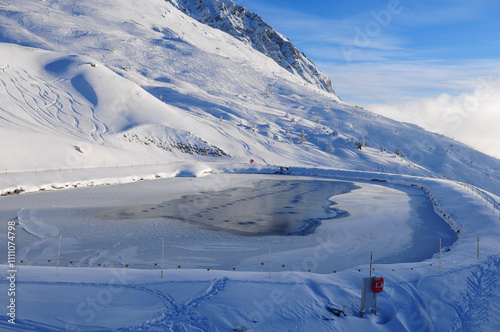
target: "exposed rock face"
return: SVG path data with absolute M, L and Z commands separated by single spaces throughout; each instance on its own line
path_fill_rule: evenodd
M 223 31 L 231 35 L 241 41 L 246 42 L 254 48 L 264 54 L 270 57 L 287 70 L 302 77 L 306 81 L 326 91 L 334 94 L 330 79 L 325 75 L 301 52 L 284 36 L 279 33 L 262 20 L 260 16 L 251 12 L 244 7 L 238 5 L 230 0 L 168 0 L 179 9 L 200 22 Z

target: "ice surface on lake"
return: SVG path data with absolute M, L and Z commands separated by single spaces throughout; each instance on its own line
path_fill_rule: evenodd
M 332 207 L 335 203 L 328 199 L 335 195 L 349 192 L 357 187 L 353 183 L 336 181 L 317 181 L 259 180 L 252 183 L 252 187 L 237 187 L 219 191 L 206 192 L 192 195 L 184 195 L 179 198 L 167 200 L 159 204 L 138 205 L 112 210 L 98 215 L 105 220 L 128 220 L 163 219 L 167 222 L 186 222 L 211 231 L 224 231 L 238 235 L 304 235 L 311 234 L 321 223 L 321 219 L 333 219 L 347 216 L 348 212 Z

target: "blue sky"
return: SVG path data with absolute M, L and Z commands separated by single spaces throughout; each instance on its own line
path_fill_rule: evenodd
M 334 89 L 345 102 L 362 106 L 399 120 L 416 123 L 431 131 L 439 132 L 458 139 L 490 154 L 500 157 L 500 149 L 491 146 L 500 142 L 500 106 L 497 111 L 500 99 L 500 1 L 496 0 L 341 0 L 236 0 L 237 3 L 260 15 L 268 24 L 286 36 L 332 80 Z

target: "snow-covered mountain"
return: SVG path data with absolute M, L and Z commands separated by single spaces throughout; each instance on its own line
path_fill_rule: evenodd
M 155 331 L 494 331 L 500 330 L 499 225 L 500 161 L 456 141 L 342 102 L 331 90 L 326 79 L 289 45 L 276 51 L 288 62 L 275 61 L 269 50 L 283 42 L 260 19 L 228 1 L 102 0 L 19 0 L 8 2 L 0 0 L 0 191 L 0 230 L 1 277 L 4 281 L 0 301 L 9 306 L 0 317 L 0 331 L 78 331 L 82 330 Z M 360 313 L 361 279 L 373 273 L 385 278 L 386 286 L 377 301 L 377 315 Z M 275 175 L 279 165 L 290 166 L 290 176 Z M 213 19 L 215 28 L 200 22 Z M 54 190 L 83 186 L 80 190 Z M 291 59 L 293 71 L 285 68 Z
M 153 0 L 138 3 L 130 0 L 84 1 L 69 4 L 61 0 L 24 0 L 0 4 L 0 137 L 4 143 L 0 149 L 1 169 L 7 173 L 12 170 L 59 169 L 154 163 L 171 161 L 245 163 L 252 159 L 258 164 L 312 166 L 415 175 L 464 180 L 498 194 L 500 186 L 500 161 L 446 137 L 428 132 L 417 126 L 398 122 L 342 102 L 331 90 L 327 79 L 282 36 L 275 32 L 258 17 L 228 1 L 173 1 Z M 290 59 L 292 69 L 281 66 Z
M 209 1 L 175 0 L 169 0 L 177 7 L 200 22 L 228 33 L 239 40 L 248 43 L 254 48 L 273 59 L 281 66 L 291 72 L 299 75 L 305 80 L 328 92 L 334 93 L 330 78 L 325 75 L 301 52 L 293 45 L 287 37 L 277 32 L 265 22 L 260 16 L 237 4 L 230 0 Z

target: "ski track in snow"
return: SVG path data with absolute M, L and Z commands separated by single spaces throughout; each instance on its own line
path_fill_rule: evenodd
M 58 135 L 62 133 L 72 136 L 76 133 L 81 139 L 90 136 L 95 140 L 103 140 L 103 135 L 107 130 L 107 126 L 96 118 L 94 108 L 79 102 L 77 98 L 69 92 L 65 92 L 65 95 L 59 94 L 53 85 L 57 83 L 58 79 L 53 82 L 48 82 L 41 78 L 30 75 L 25 69 L 8 68 L 3 70 L 0 79 L 0 91 L 4 90 L 5 95 L 9 97 L 11 104 L 7 109 L 2 108 L 6 105 L 0 105 L 0 109 L 9 118 L 3 117 L 8 123 L 23 129 L 43 132 L 49 130 Z
M 153 320 L 149 322 L 142 323 L 132 327 L 133 330 L 156 330 L 179 331 L 218 331 L 218 329 L 210 323 L 210 319 L 202 316 L 193 310 L 204 302 L 209 300 L 224 290 L 229 279 L 227 277 L 221 278 L 213 279 L 205 292 L 201 295 L 191 299 L 182 305 L 176 304 L 173 298 L 158 291 L 153 291 L 144 287 L 139 288 L 162 298 L 167 308 L 158 319 Z M 130 327 L 119 329 L 119 331 L 129 331 Z
M 198 306 L 208 301 L 226 288 L 229 278 L 225 277 L 213 279 L 204 293 L 189 300 L 185 303 L 181 305 L 176 303 L 175 299 L 162 291 L 150 288 L 147 288 L 148 284 L 143 285 L 133 284 L 124 284 L 119 286 L 128 289 L 141 291 L 160 298 L 165 307 L 158 318 L 130 326 L 114 329 L 103 327 L 94 326 L 90 328 L 85 325 L 85 331 L 135 331 L 139 330 L 170 331 L 220 331 L 210 322 L 210 318 L 204 317 L 194 311 Z M 15 326 L 8 322 L 9 317 L 1 315 L 0 318 L 0 329 L 4 329 L 14 331 L 67 331 L 69 326 L 61 327 L 25 319 L 17 318 Z M 70 282 L 23 282 L 18 281 L 17 283 L 21 288 L 23 284 L 46 286 L 76 286 L 100 288 L 108 286 L 108 284 L 96 283 Z M 150 287 L 161 285 L 161 283 L 149 284 Z M 0 284 L 5 284 L 8 280 L 2 279 Z M 71 326 L 72 330 L 78 326 Z
M 457 304 L 457 313 L 459 318 L 452 331 L 473 331 L 500 330 L 500 311 L 497 306 L 500 295 L 500 256 L 492 256 L 483 263 L 479 265 L 477 269 L 471 272 L 471 274 L 467 279 L 467 289 L 463 295 L 463 299 Z
M 228 277 L 213 278 L 204 292 L 200 295 L 196 296 L 182 304 L 177 303 L 174 298 L 162 290 L 154 289 L 159 286 L 192 283 L 194 281 L 182 281 L 158 282 L 142 284 L 125 283 L 119 285 L 125 289 L 140 291 L 154 296 L 160 299 L 165 307 L 157 318 L 130 326 L 113 329 L 97 326 L 81 326 L 86 331 L 191 331 L 216 332 L 220 330 L 211 323 L 211 318 L 200 315 L 195 309 L 207 302 L 225 290 L 230 280 Z M 12 331 L 64 331 L 73 330 L 78 331 L 79 326 L 68 324 L 64 327 L 44 323 L 18 317 L 14 326 L 8 322 L 8 317 L 1 315 L 0 320 L 0 330 L 5 329 Z M 299 285 L 309 287 L 320 295 L 325 304 L 331 305 L 327 295 L 322 292 L 320 287 L 328 287 L 332 285 L 318 282 L 264 281 L 255 281 L 233 280 L 245 287 L 254 284 L 286 285 L 291 287 Z M 18 287 L 25 285 L 37 285 L 41 287 L 54 286 L 62 286 L 100 288 L 110 287 L 108 283 L 72 282 L 17 281 Z M 2 279 L 0 284 L 6 284 L 8 280 Z

